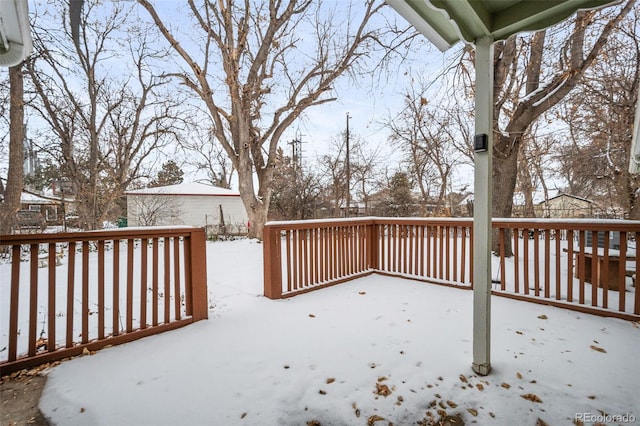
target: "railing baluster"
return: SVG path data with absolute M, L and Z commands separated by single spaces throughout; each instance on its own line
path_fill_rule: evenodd
M 134 252 L 135 240 L 131 238 L 127 240 L 127 270 L 126 309 L 126 332 L 129 333 L 133 331 L 133 283 L 134 261 Z
M 640 316 L 640 281 L 638 281 L 640 277 L 638 274 L 640 271 L 640 253 L 638 244 L 640 241 L 640 232 L 635 232 L 635 241 L 636 245 L 635 254 L 635 265 L 632 278 L 635 291 L 634 289 L 635 296 L 634 309 L 633 313 Z
M 451 258 L 450 254 L 451 236 L 451 226 L 445 226 L 444 229 L 445 234 L 444 251 L 444 256 L 445 278 L 448 282 L 450 280 Z
M 147 329 L 147 302 L 148 280 L 148 249 L 149 239 L 144 237 L 141 241 L 141 271 L 140 302 L 140 320 L 139 325 L 140 329 Z
M 620 257 L 619 261 L 618 282 L 619 306 L 619 312 L 626 312 L 626 262 L 627 240 L 627 236 L 626 232 L 620 232 Z
M 164 323 L 166 324 L 170 322 L 171 296 L 171 273 L 170 266 L 171 268 L 170 257 L 170 249 L 171 245 L 170 241 L 166 236 L 163 239 L 164 267 Z
M 29 321 L 28 352 L 29 356 L 34 356 L 36 351 L 37 331 L 37 322 L 38 286 L 38 273 L 39 251 L 39 244 L 31 244 L 30 249 L 30 286 L 29 301 L 30 299 L 29 308 Z
M 286 263 L 287 269 L 286 267 L 287 283 L 287 291 L 290 292 L 292 291 L 292 287 L 293 279 L 292 280 L 293 272 L 293 266 L 294 262 L 292 261 L 291 242 L 291 238 L 292 238 L 290 230 L 285 230 L 285 247 Z M 279 233 L 276 238 L 280 237 Z M 277 267 L 277 265 L 274 266 Z
M 152 307 L 152 326 L 158 326 L 159 306 L 159 238 L 154 238 L 150 241 L 152 241 L 152 297 L 151 303 Z
M 506 259 L 505 246 L 506 242 L 505 237 L 505 229 L 500 227 L 499 232 L 499 264 L 500 284 L 500 288 L 502 291 L 506 291 L 505 276 L 505 257 Z
M 443 273 L 444 265 L 444 226 L 438 226 L 438 230 L 439 250 L 437 251 L 438 261 L 438 278 L 443 279 L 444 277 Z
M 605 309 L 608 305 L 608 296 L 610 284 L 609 281 L 609 249 L 610 243 L 609 239 L 610 235 L 609 231 L 604 231 L 604 237 L 603 260 L 601 268 L 602 272 L 599 277 L 600 287 L 602 287 L 603 299 L 602 304 Z M 597 296 L 598 286 L 592 284 L 592 306 L 597 306 Z M 594 247 L 600 246 L 598 241 L 598 244 L 594 244 Z
M 298 230 L 292 230 L 292 244 L 291 248 L 292 252 L 292 257 L 291 259 L 292 267 L 293 289 L 296 290 L 298 289 L 298 239 Z
M 17 354 L 18 330 L 19 297 L 20 279 L 20 270 L 21 244 L 14 244 L 12 247 L 12 259 L 10 301 L 9 326 L 8 359 L 10 361 L 16 360 Z
M 520 277 L 519 264 L 520 266 L 519 257 L 519 245 L 520 247 L 519 239 L 520 231 L 517 227 L 512 230 L 513 243 L 514 253 L 514 290 L 515 294 L 520 294 Z
M 584 304 L 585 282 L 586 267 L 585 244 L 586 244 L 585 237 L 585 231 L 582 229 L 579 233 L 579 254 L 578 258 L 579 278 L 579 293 L 578 298 L 579 304 Z M 593 282 L 593 276 L 592 279 Z
M 545 249 L 544 256 L 544 274 L 545 272 L 544 281 L 544 298 L 550 298 L 550 269 L 551 265 L 550 258 L 550 240 L 551 234 L 549 229 L 544 230 L 544 251 Z
M 67 278 L 67 294 L 66 317 L 66 342 L 65 347 L 70 349 L 73 345 L 74 331 L 73 327 L 74 325 L 74 319 L 75 281 L 75 270 L 76 248 L 76 242 L 71 240 L 68 244 Z
M 172 253 L 173 257 L 174 285 L 174 315 L 176 320 L 180 320 L 182 318 L 181 299 L 181 279 L 180 270 L 181 272 L 180 263 L 180 237 L 173 237 L 173 249 Z
M 567 234 L 567 272 L 567 302 L 573 302 L 574 271 L 574 268 L 577 268 L 578 265 L 574 265 L 574 252 L 573 248 L 574 240 L 574 235 L 573 230 L 569 230 Z
M 556 252 L 555 261 L 555 282 L 556 286 L 555 291 L 555 300 L 561 300 L 561 247 L 561 229 L 554 229 L 555 237 L 555 254 Z
M 56 349 L 56 286 L 56 243 L 51 241 L 48 245 L 48 309 L 47 307 L 48 316 L 47 348 L 49 352 L 54 352 Z
M 418 274 L 422 277 L 424 277 L 425 249 L 425 226 L 421 224 L 418 228 L 418 232 L 419 252 L 418 260 L 419 264 Z
M 82 321 L 82 343 L 88 343 L 89 339 L 89 315 L 90 311 L 89 302 L 89 241 L 82 241 L 82 311 L 81 315 Z
M 603 285 L 603 281 L 608 281 L 605 279 L 603 280 L 601 279 L 606 277 L 601 277 L 600 271 L 599 250 L 598 232 L 592 232 L 592 250 L 591 265 L 592 269 L 591 276 L 591 306 L 597 306 L 598 302 L 598 287 Z M 607 257 L 608 262 L 608 252 L 603 254 Z
M 98 329 L 97 331 L 98 339 L 104 339 L 105 321 L 105 277 L 104 273 L 105 269 L 105 240 L 98 240 L 98 269 L 97 273 L 98 283 L 98 303 L 97 307 L 98 311 L 97 313 L 98 319 Z
M 120 295 L 119 291 L 120 281 L 120 240 L 116 238 L 113 241 L 112 274 L 113 278 L 112 283 L 112 335 L 117 337 L 120 333 L 119 319 L 120 311 Z
M 461 257 L 460 262 L 461 274 L 460 279 L 462 283 L 465 283 L 466 281 L 467 259 L 466 253 L 467 243 L 467 229 L 464 225 L 461 228 Z
M 534 240 L 534 266 L 535 264 L 534 273 L 534 292 L 535 296 L 540 296 L 540 254 L 539 239 L 540 237 L 538 228 L 534 228 L 533 232 Z
M 453 268 L 453 281 L 456 282 L 458 281 L 458 271 L 459 267 L 458 258 L 459 260 L 458 251 L 458 237 L 459 239 L 458 230 L 459 230 L 458 226 L 453 226 L 453 260 L 452 264 Z
M 523 252 L 524 260 L 524 291 L 525 295 L 529 295 L 530 288 L 529 265 L 529 254 L 530 238 L 530 234 L 531 230 L 528 228 L 523 228 L 523 238 L 524 254 Z

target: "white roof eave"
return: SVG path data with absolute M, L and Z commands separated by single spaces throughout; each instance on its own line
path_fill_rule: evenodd
M 27 0 L 0 0 L 0 66 L 7 67 L 16 66 L 29 56 L 33 49 L 28 13 L 28 7 Z

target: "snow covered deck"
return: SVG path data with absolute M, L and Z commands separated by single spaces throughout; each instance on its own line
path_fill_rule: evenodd
M 104 350 L 60 364 L 51 371 L 39 406 L 51 424 L 158 425 L 367 425 L 398 425 L 437 424 L 442 415 L 460 416 L 467 425 L 561 425 L 605 423 L 604 413 L 616 424 L 640 417 L 640 371 L 637 367 L 637 355 L 640 351 L 640 329 L 636 323 L 503 298 L 493 298 L 492 375 L 480 378 L 470 368 L 472 329 L 472 291 L 373 274 L 318 291 L 276 301 L 263 297 L 262 257 L 264 245 L 252 240 L 207 242 L 210 308 L 208 320 L 151 338 Z

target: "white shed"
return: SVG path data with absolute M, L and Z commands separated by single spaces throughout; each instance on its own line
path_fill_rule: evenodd
M 156 226 L 177 225 L 206 226 L 214 228 L 213 233 L 246 233 L 248 218 L 239 193 L 232 190 L 199 183 L 183 183 L 181 184 L 127 191 L 127 212 L 128 226 Z

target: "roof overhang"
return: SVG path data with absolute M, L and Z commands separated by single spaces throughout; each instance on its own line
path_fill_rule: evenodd
M 474 43 L 482 37 L 490 37 L 494 40 L 503 40 L 514 34 L 525 31 L 535 31 L 549 27 L 567 18 L 580 9 L 592 9 L 620 2 L 618 0 L 443 0 L 386 0 L 395 10 L 443 52 L 458 42 Z
M 23 61 L 32 51 L 32 41 L 29 22 L 27 0 L 0 0 L 0 66 L 9 67 L 17 65 Z

